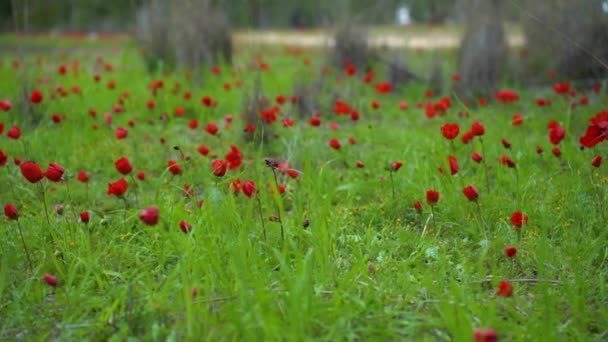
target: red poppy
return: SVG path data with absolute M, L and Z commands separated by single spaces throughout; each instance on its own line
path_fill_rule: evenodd
M 457 124 L 447 123 L 442 126 L 441 127 L 441 131 L 444 137 L 449 140 L 453 140 L 454 139 L 458 136 L 459 132 L 459 125 Z
M 90 219 L 90 215 L 88 211 L 84 211 L 79 214 L 80 220 L 80 221 L 84 223 L 88 223 Z
M 192 229 L 193 228 L 192 225 L 187 222 L 182 220 L 182 221 L 179 222 L 179 226 L 181 231 L 186 234 L 190 232 Z
M 12 204 L 10 203 L 4 206 L 4 214 L 10 219 L 14 220 L 18 218 L 18 212 L 17 208 Z
M 552 154 L 556 157 L 560 157 L 562 153 L 560 148 L 558 147 L 554 147 L 552 150 Z
M 64 169 L 59 165 L 55 163 L 50 163 L 47 169 L 44 173 L 44 176 L 49 180 L 53 182 L 57 182 L 60 181 L 62 176 L 64 172 Z
M 176 175 L 180 174 L 181 172 L 181 166 L 174 160 L 169 160 L 167 163 L 168 169 L 171 174 Z
M 504 147 L 504 148 L 509 149 L 511 148 L 511 143 L 507 140 L 503 138 L 502 137 L 501 142 Z
M 30 96 L 30 102 L 35 104 L 39 104 L 43 99 L 43 95 L 41 91 L 37 90 L 33 90 Z
M 480 163 L 483 159 L 482 155 L 477 152 L 472 152 L 471 157 L 472 160 L 478 163 Z
M 295 122 L 292 119 L 288 118 L 284 118 L 282 122 L 283 126 L 284 127 L 289 128 L 287 127 L 291 127 L 293 126 Z
M 1 101 L 0 102 L 0 110 L 5 111 L 5 112 L 10 110 L 12 107 L 12 103 L 8 100 L 3 100 Z
M 206 125 L 205 131 L 208 133 L 212 135 L 216 135 L 219 129 L 217 125 L 214 123 L 210 123 Z
M 218 177 L 222 177 L 225 175 L 227 168 L 228 164 L 225 160 L 217 159 L 212 162 L 212 171 L 214 175 Z
M 485 129 L 484 125 L 477 121 L 474 121 L 471 127 L 471 131 L 474 136 L 481 136 L 485 134 Z
M 512 118 L 512 125 L 514 126 L 518 126 L 523 124 L 523 116 L 520 114 L 514 114 Z
M 505 253 L 508 258 L 512 258 L 516 255 L 517 251 L 517 248 L 512 246 L 509 246 L 505 248 Z
M 427 189 L 426 194 L 427 203 L 432 206 L 436 204 L 439 200 L 440 198 L 440 194 L 438 191 L 434 190 L 428 190 Z
M 202 145 L 198 147 L 197 150 L 200 154 L 204 156 L 208 155 L 210 151 L 208 147 L 204 145 Z
M 398 161 L 396 161 L 391 164 L 391 170 L 395 172 L 399 170 L 403 165 L 403 163 Z
M 474 330 L 474 342 L 496 342 L 497 340 L 497 336 L 496 332 L 492 329 L 484 329 L 478 328 Z
M 310 125 L 316 127 L 320 126 L 321 122 L 321 119 L 319 117 L 315 116 L 313 116 L 309 121 Z
M 512 168 L 516 167 L 516 163 L 509 157 L 506 155 L 504 154 L 500 156 L 498 160 L 499 164 L 507 166 L 510 168 Z
M 155 206 L 151 206 L 141 211 L 139 216 L 141 220 L 144 224 L 152 226 L 157 224 L 159 220 L 159 211 L 157 207 Z
M 256 191 L 258 191 L 254 182 L 252 181 L 246 181 L 242 183 L 241 188 L 242 192 L 248 197 L 250 198 L 258 192 Z
M 2 149 L 0 149 L 0 167 L 6 165 L 7 161 L 8 161 L 8 157 Z
M 43 277 L 43 281 L 50 286 L 55 287 L 57 286 L 58 282 L 56 277 L 52 275 L 48 274 L 44 274 Z
M 29 182 L 34 183 L 35 183 L 41 180 L 44 176 L 44 175 L 40 167 L 34 162 L 30 161 L 27 161 L 20 164 L 21 173 Z
M 451 155 L 447 157 L 449 158 L 448 159 L 450 168 L 450 171 L 451 175 L 454 175 L 458 173 L 459 169 L 458 161 L 457 158 Z
M 414 209 L 418 212 L 421 212 L 422 210 L 422 203 L 419 201 L 415 201 L 413 204 Z
M 122 178 L 117 181 L 113 183 L 109 183 L 108 185 L 107 194 L 110 195 L 121 196 L 127 191 L 128 187 L 128 183 L 125 178 Z
M 477 190 L 474 186 L 470 185 L 469 185 L 463 189 L 463 193 L 467 198 L 470 201 L 474 201 L 478 199 L 479 195 L 479 194 Z
M 89 175 L 87 172 L 83 171 L 79 171 L 78 176 L 77 174 L 77 178 L 80 182 L 84 182 L 83 183 L 88 181 L 90 176 Z
M 337 150 L 341 148 L 341 145 L 338 139 L 334 138 L 332 138 L 329 142 L 329 146 L 334 149 Z
M 511 223 L 517 228 L 521 228 L 522 226 L 528 222 L 528 216 L 519 211 L 513 213 L 510 219 Z
M 18 140 L 21 135 L 21 130 L 16 126 L 12 126 L 11 129 L 8 130 L 7 135 L 10 139 Z
M 225 159 L 228 164 L 229 165 L 227 165 L 230 170 L 233 170 L 237 168 L 241 165 L 243 157 L 243 155 L 239 148 L 235 146 L 231 146 L 230 151 L 225 155 Z
M 124 157 L 122 157 L 115 162 L 115 167 L 121 174 L 126 175 L 132 172 L 132 166 L 128 158 Z
M 136 176 L 138 179 L 143 181 L 144 179 L 145 181 L 145 173 L 143 171 L 139 171 L 141 172 L 138 172 Z
M 374 109 L 379 109 L 380 107 L 380 102 L 376 100 L 373 100 L 371 103 L 371 107 Z
M 352 75 L 356 74 L 357 70 L 355 66 L 351 64 L 352 65 L 348 65 L 345 69 L 345 73 L 349 76 L 354 76 Z
M 392 90 L 392 85 L 388 82 L 384 82 L 380 83 L 377 83 L 375 86 L 376 90 L 378 94 L 387 94 L 391 92 Z
M 608 110 L 603 110 L 590 119 L 589 120 L 592 125 L 588 126 L 585 135 L 580 138 L 579 141 L 583 146 L 589 148 L 593 147 L 599 143 L 603 141 L 608 139 Z
M 503 103 L 512 103 L 518 101 L 520 98 L 518 94 L 514 91 L 510 90 L 500 90 L 502 91 L 498 91 L 495 95 L 496 100 Z
M 555 121 L 550 121 L 548 125 L 549 131 L 549 135 L 551 143 L 555 145 L 559 144 L 564 138 L 565 136 L 565 129 L 560 124 Z
M 461 141 L 465 144 L 467 144 L 473 139 L 475 135 L 474 135 L 473 131 L 470 130 L 466 132 L 461 136 Z
M 554 91 L 558 94 L 567 94 L 570 90 L 570 83 L 568 82 L 564 82 L 560 83 L 557 83 L 553 85 L 553 87 Z
M 118 127 L 115 132 L 115 135 L 118 140 L 121 140 L 127 138 L 128 132 L 128 130 L 122 127 Z
M 365 164 L 363 162 L 359 161 L 357 162 L 356 162 L 355 166 L 358 168 L 364 168 Z
M 602 157 L 600 155 L 596 155 L 593 159 L 591 163 L 593 167 L 599 168 L 602 162 Z M 0 149 L 0 156 L 2 151 Z M 0 166 L 2 165 L 0 161 Z
M 506 297 L 511 297 L 513 293 L 513 288 L 512 284 L 507 281 L 501 281 L 499 284 L 498 291 L 497 289 L 496 294 L 497 296 Z
M 541 146 L 537 146 L 536 149 L 537 154 L 539 154 L 539 155 L 543 153 L 543 150 Z

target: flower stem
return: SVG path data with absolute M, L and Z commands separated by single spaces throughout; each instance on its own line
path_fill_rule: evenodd
M 47 205 L 45 192 L 44 185 L 40 182 L 38 182 L 38 183 L 40 187 L 42 198 L 44 209 L 45 214 L 47 222 L 50 226 L 50 219 L 49 217 Z
M 490 185 L 488 169 L 487 160 L 487 156 L 485 150 L 485 146 L 481 137 L 480 136 L 480 141 L 482 148 L 483 159 L 482 159 L 484 167 L 486 182 L 487 190 L 489 194 L 490 191 Z
M 475 202 L 478 210 L 479 224 L 481 232 L 483 235 L 487 243 L 488 239 L 487 234 L 485 228 L 485 223 L 483 219 L 481 208 L 481 207 L 478 201 L 476 200 Z
M 24 236 L 23 236 L 21 227 L 19 222 L 17 219 L 17 225 L 19 232 L 23 245 L 28 261 L 30 268 L 30 270 L 33 270 L 33 263 L 32 263 L 28 248 L 25 242 Z
M 258 210 L 262 226 L 263 231 L 263 235 L 265 242 L 267 239 L 267 237 L 265 225 L 265 221 L 263 216 L 261 200 L 260 199 L 259 194 L 260 193 L 256 194 L 256 199 L 258 206 Z
M 281 209 L 279 205 L 278 200 L 276 204 L 277 208 L 277 217 L 278 217 L 281 229 L 281 240 L 284 241 L 284 228 L 283 221 L 281 215 Z M 275 182 L 275 191 L 279 192 L 278 188 L 279 188 L 278 180 L 276 172 L 277 171 L 273 168 L 270 169 L 272 170 Z
M 391 184 L 392 195 L 393 201 L 395 198 L 395 189 L 393 177 L 393 172 L 391 171 L 389 172 Z

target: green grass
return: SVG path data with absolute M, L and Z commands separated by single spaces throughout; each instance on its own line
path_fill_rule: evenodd
M 115 70 L 104 73 L 91 57 L 80 57 L 80 74 L 57 75 L 57 66 L 72 61 L 69 57 L 26 58 L 20 71 L 10 68 L 11 56 L 4 58 L 0 73 L 0 100 L 11 99 L 14 108 L 0 115 L 5 128 L 0 147 L 10 158 L 0 170 L 0 204 L 12 203 L 19 209 L 19 221 L 3 218 L 0 239 L 0 335 L 2 339 L 119 340 L 430 340 L 471 341 L 474 327 L 494 328 L 503 341 L 604 340 L 608 333 L 608 288 L 606 210 L 607 164 L 594 169 L 589 162 L 597 154 L 606 157 L 607 145 L 581 151 L 578 142 L 590 118 L 606 106 L 607 96 L 589 93 L 590 104 L 569 110 L 568 101 L 553 94 L 550 88 L 532 94 L 520 89 L 521 100 L 516 104 L 467 107 L 456 98 L 445 115 L 428 120 L 416 103 L 430 101 L 424 97 L 424 87 L 416 85 L 381 96 L 357 77 L 336 83 L 337 69 L 322 87 L 322 127 L 311 128 L 308 116 L 299 118 L 290 104 L 285 104 L 271 129 L 277 136 L 258 146 L 243 139 L 242 98 L 251 91 L 258 72 L 249 70 L 250 55 L 239 55 L 234 77 L 226 65 L 219 76 L 206 73 L 202 85 L 193 84 L 180 73 L 146 75 L 142 60 L 127 49 L 123 55 L 106 57 Z M 272 107 L 276 94 L 292 95 L 294 80 L 313 81 L 323 60 L 316 54 L 295 57 L 276 52 L 265 57 L 272 69 L 259 75 Z M 65 167 L 64 183 L 28 183 L 11 158 L 37 161 L 44 170 L 51 161 Z M 211 172 L 212 157 L 199 155 L 195 149 L 203 143 L 221 160 L 233 144 L 244 153 L 242 166 L 217 179 Z M 144 182 L 126 175 L 129 187 L 123 200 L 106 194 L 107 184 L 121 178 L 113 162 L 127 155 L 137 172 L 147 173 Z M 280 214 L 286 233 L 282 242 L 279 222 L 264 221 L 268 236 L 264 239 L 256 199 L 233 193 L 228 185 L 235 179 L 256 181 L 264 218 Z M 486 125 L 483 150 L 479 137 L 465 146 L 458 137 L 452 144 L 444 139 L 439 128 L 446 122 L 459 123 L 462 135 L 476 119 Z M 303 173 L 295 180 L 279 174 L 279 182 L 289 187 L 285 195 L 276 195 L 273 173 L 263 161 L 270 156 L 286 161 Z M 555 119 L 567 129 L 560 158 L 552 156 L 546 124 Z M 20 98 L 21 88 L 44 76 L 51 81 L 35 86 L 46 94 L 43 103 L 29 108 Z M 362 114 L 358 122 L 331 113 L 331 99 L 335 92 Z M 159 206 L 160 223 L 146 227 L 138 218 L 141 211 L 151 205 Z M 126 90 L 125 113 L 114 114 L 111 128 L 102 119 Z M 58 83 L 66 89 L 78 84 L 83 94 L 49 99 Z M 480 209 L 464 197 L 461 190 L 470 183 L 478 188 Z M 500 280 L 510 280 L 515 289 L 512 298 L 495 296 Z M 515 210 L 529 215 L 529 222 L 517 231 L 508 219 Z M 432 216 L 424 194 L 431 188 L 442 194 Z M 489 190 L 483 165 L 470 160 L 471 151 L 482 152 L 488 166 Z M 497 159 L 504 152 L 518 163 L 514 170 L 498 164 Z M 179 160 L 183 173 L 174 176 L 166 170 L 168 159 Z M 164 79 L 164 86 L 154 98 L 146 86 L 153 80 Z M 5 131 L 15 124 L 24 132 L 19 140 L 7 139 Z M 447 155 L 457 156 L 461 171 L 450 176 Z M 20 224 L 34 266 L 30 269 L 16 223 Z M 220 136 L 212 136 L 201 130 L 211 121 L 220 125 Z M 206 94 L 219 101 L 215 109 L 204 108 L 199 101 Z M 537 95 L 552 98 L 553 106 L 540 108 L 533 103 Z M 48 286 L 41 278 L 46 273 L 57 276 L 58 287 Z M 116 140 L 114 130 L 119 126 L 129 129 L 126 140 Z M 183 219 L 193 225 L 192 233 L 183 234 L 177 224 Z M 182 188 L 185 183 L 194 186 L 195 198 L 185 198 Z M 81 169 L 92 175 L 87 185 L 75 179 Z M 524 114 L 523 126 L 511 126 L 511 115 Z M 518 254 L 509 260 L 503 250 L 508 246 L 517 246 Z M 68 119 L 57 125 L 50 120 L 53 113 L 65 114 Z M 243 81 L 242 88 L 223 89 L 224 82 Z M 391 175 L 387 168 L 396 160 L 405 164 Z M 91 212 L 90 223 L 78 222 L 81 211 Z M 229 113 L 235 118 L 231 126 L 225 129 L 222 118 Z M 340 138 L 341 150 L 331 150 L 329 139 Z M 295 127 L 281 127 L 284 116 L 296 120 Z M 172 116 L 177 105 L 187 109 L 183 118 Z M 422 66 L 431 52 L 414 54 Z M 200 128 L 189 130 L 188 121 L 198 119 Z M 370 101 L 379 99 L 382 108 L 372 111 Z M 513 143 L 509 151 L 499 142 L 502 137 Z M 144 104 L 153 98 L 158 106 L 152 111 Z M 398 110 L 400 100 L 409 102 L 409 110 Z M 415 212 L 413 202 L 422 201 L 422 213 Z M 65 207 L 61 216 L 53 211 L 56 203 Z M 183 100 L 182 92 L 192 91 L 192 101 Z M 182 161 L 175 145 L 191 158 Z M 117 81 L 114 91 L 105 86 L 110 79 Z M 304 56 L 313 60 L 310 68 L 301 63 Z M 327 128 L 331 121 L 341 125 L 337 131 Z M 175 81 L 182 85 L 176 95 L 172 94 Z M 93 73 L 101 74 L 101 83 L 93 82 Z M 97 111 L 96 119 L 86 113 L 91 107 Z M 41 186 L 45 188 L 46 209 L 41 198 Z M 366 163 L 363 169 L 355 168 L 357 160 Z M 168 113 L 168 121 L 159 120 L 161 113 Z M 353 146 L 346 141 L 351 136 L 357 139 Z M 380 68 L 376 81 L 384 81 Z M 546 151 L 538 156 L 537 144 Z

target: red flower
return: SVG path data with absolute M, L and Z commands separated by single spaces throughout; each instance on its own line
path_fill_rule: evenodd
M 250 198 L 258 192 L 256 191 L 258 191 L 254 182 L 252 181 L 246 181 L 242 183 L 241 188 L 242 192 L 248 197 Z
M 596 155 L 593 159 L 591 163 L 592 165 L 593 166 L 597 168 L 600 167 L 602 161 L 602 157 L 600 155 Z M 0 149 L 0 156 L 2 151 Z M 2 165 L 1 161 L 0 163 L 0 167 Z
M 512 118 L 512 125 L 514 126 L 518 126 L 523 124 L 523 116 L 520 114 L 514 114 Z
M 145 173 L 143 171 L 139 171 L 141 172 L 138 172 L 136 176 L 138 179 L 143 181 L 145 178 Z
M 44 175 L 40 167 L 35 163 L 31 161 L 27 161 L 20 164 L 20 167 L 22 175 L 31 183 L 35 183 L 41 180 L 44 176 Z
M 197 150 L 201 155 L 206 156 L 210 151 L 208 147 L 204 145 L 202 145 L 198 147 Z
M 473 131 L 470 130 L 466 132 L 461 136 L 461 141 L 465 144 L 467 144 L 473 139 L 475 135 L 474 135 Z
M 415 201 L 413 204 L 414 209 L 418 212 L 421 212 L 422 210 L 422 205 L 420 201 Z
M 479 163 L 483 160 L 483 156 L 477 152 L 472 152 L 471 157 L 472 160 L 478 163 Z
M 448 158 L 450 169 L 451 175 L 454 175 L 458 173 L 459 169 L 458 161 L 456 157 L 450 155 Z
M 121 174 L 126 175 L 132 172 L 132 166 L 128 158 L 124 157 L 122 157 L 115 162 L 115 167 Z
M 109 183 L 108 186 L 107 194 L 110 195 L 121 196 L 127 191 L 128 187 L 128 183 L 125 178 L 121 178 L 121 179 L 113 183 Z
M 310 120 L 309 122 L 311 126 L 317 127 L 320 126 L 321 122 L 320 118 L 316 116 L 313 116 Z
M 355 163 L 357 164 L 355 164 L 357 168 L 364 168 L 365 164 L 363 162 L 359 161 L 357 162 Z
M 18 140 L 21 135 L 21 130 L 16 126 L 12 126 L 11 129 L 8 130 L 7 135 L 10 139 L 13 139 Z
M 64 172 L 64 169 L 60 166 L 59 165 L 54 163 L 50 163 L 47 169 L 44 173 L 44 175 L 47 179 L 51 181 L 56 182 L 60 181 L 62 176 Z
M 537 146 L 536 149 L 537 154 L 539 154 L 539 155 L 543 153 L 543 150 L 541 146 Z
M 348 65 L 345 69 L 345 73 L 349 76 L 356 74 L 357 70 L 355 66 L 353 65 Z
M 558 147 L 554 147 L 552 150 L 552 154 L 556 157 L 560 157 L 561 155 L 561 149 Z
M 453 140 L 454 139 L 458 136 L 459 132 L 459 125 L 457 124 L 447 123 L 442 126 L 441 127 L 441 131 L 444 137 L 449 140 Z
M 4 213 L 9 219 L 16 220 L 18 217 L 18 211 L 16 207 L 12 204 L 10 203 L 4 206 Z
M 167 163 L 169 172 L 173 174 L 173 175 L 177 175 L 181 173 L 181 166 L 174 160 L 169 160 Z
M 332 138 L 329 142 L 329 146 L 334 149 L 336 150 L 340 149 L 341 145 L 338 139 L 334 138 Z
M 565 129 L 555 121 L 550 121 L 548 125 L 549 131 L 549 135 L 551 143 L 555 145 L 559 144 L 564 138 L 565 136 Z
M 52 275 L 48 274 L 44 274 L 43 279 L 48 285 L 53 287 L 57 286 L 58 282 L 56 277 Z
M 513 293 L 513 288 L 512 284 L 507 281 L 502 281 L 499 283 L 499 287 L 495 294 L 498 296 L 507 297 L 511 297 Z
M 225 175 L 227 168 L 227 164 L 228 164 L 225 160 L 217 159 L 212 162 L 212 171 L 214 175 L 218 177 L 222 177 Z
M 77 176 L 77 179 L 81 182 L 87 182 L 89 179 L 89 175 L 88 173 L 84 171 L 80 171 Z
M 501 142 L 504 147 L 508 149 L 512 148 L 511 147 L 511 143 L 505 139 L 503 139 L 505 138 L 501 139 Z
M 516 255 L 517 251 L 517 248 L 512 246 L 510 246 L 505 248 L 505 253 L 508 258 L 512 258 Z
M 5 111 L 5 112 L 10 110 L 12 107 L 12 103 L 8 100 L 1 100 L 0 103 L 0 110 Z
M 378 94 L 387 94 L 391 92 L 392 90 L 392 85 L 388 82 L 383 82 L 381 83 L 377 83 L 375 87 Z
M 580 138 L 579 141 L 584 147 L 590 148 L 607 139 L 608 139 L 608 110 L 603 110 L 597 114 L 589 120 L 592 125 L 588 126 L 585 135 Z
M 512 168 L 516 167 L 516 163 L 506 155 L 504 154 L 500 156 L 498 160 L 499 164 L 507 166 L 510 168 Z
M 426 194 L 427 203 L 432 206 L 436 204 L 439 200 L 440 198 L 440 194 L 438 191 L 434 190 L 428 190 L 427 189 Z
M 528 221 L 528 216 L 519 211 L 513 213 L 510 219 L 511 223 L 517 228 L 521 228 L 524 223 L 525 225 Z
M 380 102 L 376 100 L 373 100 L 371 103 L 371 107 L 374 109 L 376 109 L 380 108 Z
M 0 149 L 0 167 L 6 165 L 7 161 L 8 161 L 8 157 L 2 149 Z
M 141 211 L 139 216 L 141 220 L 144 224 L 152 226 L 157 224 L 159 219 L 159 212 L 158 208 L 154 206 L 151 206 Z
M 500 90 L 502 91 L 498 91 L 495 95 L 495 97 L 499 102 L 506 103 L 510 103 L 518 101 L 520 97 L 519 96 L 515 91 L 509 90 Z
M 206 126 L 205 131 L 208 133 L 212 135 L 216 135 L 219 129 L 217 125 L 214 123 L 210 123 Z
M 260 114 L 260 118 L 267 124 L 271 124 L 277 120 L 277 115 L 279 108 L 277 107 L 272 107 L 274 108 L 263 110 Z
M 479 194 L 477 190 L 474 186 L 470 185 L 469 185 L 463 189 L 463 194 L 467 197 L 469 201 L 474 201 L 478 199 L 479 195 Z
M 84 211 L 79 214 L 80 218 L 80 221 L 84 223 L 88 223 L 90 219 L 90 215 L 88 211 Z
M 553 85 L 553 87 L 554 91 L 558 94 L 567 94 L 570 90 L 570 83 L 568 82 L 565 82 L 561 83 L 557 83 Z
M 492 329 L 484 329 L 478 328 L 474 330 L 474 342 L 495 342 L 497 341 L 497 337 L 496 332 Z
M 192 229 L 192 225 L 187 222 L 182 220 L 182 221 L 179 222 L 179 226 L 181 231 L 186 234 L 190 232 Z
M 231 146 L 231 147 L 230 151 L 226 154 L 225 159 L 228 164 L 229 165 L 227 165 L 230 170 L 234 170 L 240 166 L 243 158 L 243 155 L 239 148 L 235 146 Z
M 396 161 L 391 164 L 391 170 L 395 172 L 399 170 L 403 165 L 404 164 L 398 161 Z
M 31 103 L 38 104 L 43 101 L 43 93 L 38 90 L 33 90 L 30 96 L 30 99 Z
M 476 121 L 472 124 L 471 129 L 471 131 L 474 136 L 481 136 L 485 134 L 485 129 L 484 125 L 477 121 Z
M 118 127 L 115 132 L 115 135 L 118 140 L 121 140 L 126 138 L 128 134 L 128 130 L 122 127 Z

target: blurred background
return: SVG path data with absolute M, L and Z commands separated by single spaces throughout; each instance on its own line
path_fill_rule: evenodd
M 363 69 L 381 65 L 389 70 L 389 78 L 394 83 L 424 80 L 429 83 L 445 78 L 445 66 L 460 78 L 457 91 L 464 95 L 476 95 L 495 90 L 504 82 L 528 85 L 551 81 L 558 75 L 561 80 L 589 83 L 605 80 L 608 74 L 608 0 L 336 0 L 332 1 L 310 0 L 79 0 L 0 0 L 0 29 L 5 35 L 46 33 L 61 34 L 66 32 L 84 34 L 88 37 L 111 33 L 134 37 L 144 53 L 151 69 L 161 61 L 166 65 L 182 66 L 192 69 L 204 64 L 232 62 L 233 48 L 277 44 L 330 49 L 327 62 L 339 68 L 349 64 Z M 412 65 L 407 53 L 417 49 L 440 50 L 424 70 Z M 20 39 L 0 40 L 0 44 L 19 43 Z

